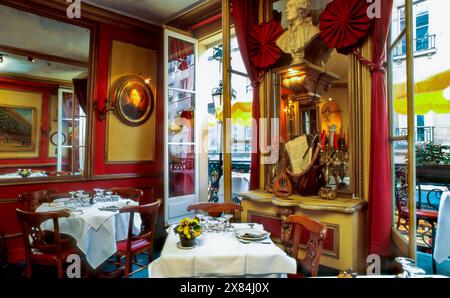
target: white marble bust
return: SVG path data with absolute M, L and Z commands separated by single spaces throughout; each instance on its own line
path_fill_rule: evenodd
M 288 26 L 287 30 L 276 42 L 282 51 L 291 55 L 293 59 L 292 64 L 300 63 L 303 60 L 305 48 L 310 44 L 312 40 L 320 34 L 320 30 L 313 24 L 311 17 L 307 17 L 310 12 L 311 3 L 310 0 L 287 0 L 285 7 L 285 13 Z

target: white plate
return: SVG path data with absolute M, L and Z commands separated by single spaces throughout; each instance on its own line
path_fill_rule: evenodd
M 185 250 L 189 250 L 194 248 L 198 246 L 197 245 L 196 243 L 194 246 L 189 247 L 185 247 L 181 246 L 181 243 L 180 242 L 176 242 L 178 243 L 176 244 L 177 248 Z
M 263 230 L 257 229 L 253 229 L 245 228 L 243 229 L 239 229 L 234 231 L 235 236 L 240 239 L 251 241 L 257 241 L 265 239 L 271 234 Z
M 52 202 L 48 204 L 49 207 L 54 208 L 64 208 L 64 204 L 60 202 Z
M 110 205 L 106 206 L 98 207 L 99 210 L 104 211 L 114 211 L 112 212 L 118 211 L 122 208 L 119 207 L 114 205 Z
M 53 201 L 53 202 L 58 203 L 63 203 L 71 200 L 71 198 L 59 198 L 54 200 Z

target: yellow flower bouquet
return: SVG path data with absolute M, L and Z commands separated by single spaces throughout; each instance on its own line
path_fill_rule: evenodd
M 32 172 L 32 170 L 30 169 L 18 169 L 17 172 L 17 174 L 21 176 L 22 178 L 26 178 L 30 176 Z
M 193 219 L 186 217 L 180 221 L 178 225 L 174 227 L 174 232 L 179 235 L 180 239 L 181 246 L 184 247 L 190 247 L 195 246 L 196 242 L 196 238 L 200 236 L 202 231 L 202 229 L 200 225 L 199 224 L 199 219 L 197 218 L 193 218 Z

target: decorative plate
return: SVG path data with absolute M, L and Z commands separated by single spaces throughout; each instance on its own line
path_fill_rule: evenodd
M 249 241 L 258 241 L 266 239 L 271 234 L 263 230 L 255 229 L 243 228 L 245 229 L 239 229 L 234 232 L 234 233 L 237 238 Z
M 178 243 L 176 244 L 177 248 L 185 250 L 189 250 L 194 248 L 198 246 L 197 245 L 196 243 L 194 246 L 189 247 L 185 247 L 181 246 L 181 243 L 180 242 L 176 242 Z

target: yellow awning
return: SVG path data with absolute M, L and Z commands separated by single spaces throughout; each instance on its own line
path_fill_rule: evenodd
M 443 114 L 450 113 L 450 99 L 446 97 L 445 90 L 449 88 L 450 84 L 450 69 L 426 79 L 415 84 L 415 114 L 422 115 L 432 111 L 439 114 Z M 407 114 L 407 113 L 406 83 L 394 85 L 394 108 L 397 113 L 403 114 Z

